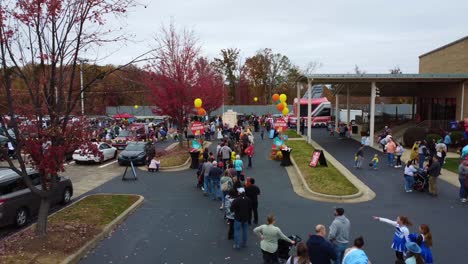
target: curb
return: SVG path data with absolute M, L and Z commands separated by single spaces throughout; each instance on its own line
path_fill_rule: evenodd
M 369 201 L 375 198 L 376 194 L 366 185 L 353 174 L 329 153 L 315 141 L 311 140 L 312 141 L 311 145 L 316 149 L 320 149 L 323 150 L 324 154 L 328 156 L 327 160 L 345 177 L 359 190 L 356 194 L 342 196 L 325 194 L 319 193 L 311 190 L 307 184 L 303 175 L 299 169 L 291 154 L 291 160 L 295 169 L 291 170 L 286 167 L 294 189 L 296 193 L 307 199 L 316 200 L 326 202 L 352 203 L 356 203 Z M 293 179 L 295 176 L 301 179 L 297 184 L 298 184 L 302 187 L 302 191 L 295 188 L 300 186 L 294 186 L 294 181 Z M 301 139 L 305 140 L 304 138 Z
M 92 249 L 97 246 L 98 243 L 112 232 L 116 226 L 120 225 L 121 223 L 143 203 L 144 197 L 140 195 L 130 194 L 109 194 L 112 195 L 133 195 L 141 197 L 137 201 L 128 208 L 115 219 L 105 227 L 104 227 L 102 232 L 96 236 L 82 247 L 75 253 L 67 257 L 67 258 L 60 262 L 60 264 L 77 263 Z M 90 196 L 90 194 L 80 199 L 81 200 L 86 197 Z M 105 193 L 96 195 L 106 195 Z

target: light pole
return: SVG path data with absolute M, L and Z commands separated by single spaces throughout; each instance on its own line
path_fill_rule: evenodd
M 86 59 L 78 58 L 78 60 L 80 63 L 80 87 L 81 105 L 81 113 L 83 117 L 85 113 L 84 110 L 84 99 L 83 76 L 83 63 L 85 63 L 89 60 Z

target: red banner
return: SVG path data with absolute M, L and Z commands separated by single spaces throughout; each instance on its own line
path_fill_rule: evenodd
M 204 125 L 200 122 L 198 121 L 196 121 L 192 123 L 190 128 L 193 134 L 193 135 L 197 136 L 204 135 Z
M 316 167 L 318 163 L 320 158 L 321 152 L 315 151 L 314 152 L 310 162 L 309 166 L 314 167 Z
M 286 131 L 287 127 L 287 123 L 283 118 L 280 118 L 276 119 L 276 120 L 274 124 L 275 128 L 278 132 L 278 133 L 282 133 L 282 132 Z

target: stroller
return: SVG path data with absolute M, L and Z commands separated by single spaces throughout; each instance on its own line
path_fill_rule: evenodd
M 278 248 L 277 253 L 278 251 L 278 257 L 280 261 L 280 263 L 286 263 L 290 256 L 289 253 L 293 246 L 292 244 L 284 240 L 280 240 L 282 239 L 278 240 Z M 294 241 L 295 241 L 296 244 L 302 241 L 302 239 L 297 235 L 291 235 L 293 236 L 288 236 L 288 238 Z
M 418 171 L 418 172 L 414 174 L 414 181 L 413 188 L 415 191 L 426 192 L 428 189 L 428 179 L 427 174 L 423 171 Z

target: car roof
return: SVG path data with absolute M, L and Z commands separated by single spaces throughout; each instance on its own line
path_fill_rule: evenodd
M 9 168 L 0 168 L 0 183 L 3 182 L 20 177 L 20 175 L 16 173 L 16 172 Z M 28 168 L 26 169 L 28 174 L 31 174 L 37 171 L 31 168 Z

